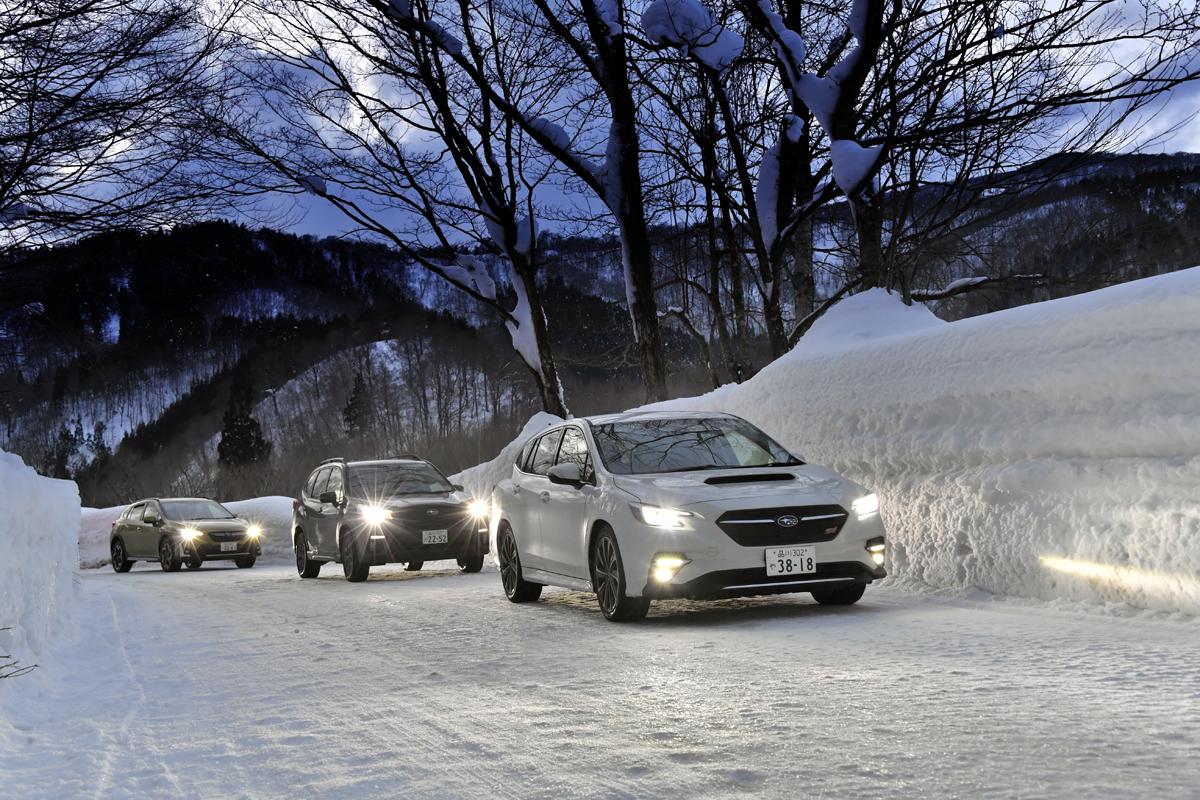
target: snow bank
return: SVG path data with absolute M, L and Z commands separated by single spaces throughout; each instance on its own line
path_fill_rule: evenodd
M 658 403 L 657 408 L 726 410 L 748 418 L 809 461 L 826 464 L 879 491 L 889 529 L 891 574 L 945 589 L 971 587 L 1015 596 L 1127 603 L 1139 607 L 1200 614 L 1200 332 L 1200 270 L 1196 268 L 1072 297 L 944 324 L 920 306 L 905 308 L 897 298 L 876 290 L 847 299 L 821 319 L 795 349 L 744 384 L 724 387 L 705 396 Z
M 223 503 L 230 511 L 263 527 L 262 545 L 264 562 L 288 563 L 292 560 L 290 529 L 292 498 L 279 496 L 264 497 Z M 103 509 L 86 508 L 82 510 L 81 521 L 79 528 L 79 562 L 81 567 L 92 568 L 107 565 L 110 560 L 108 539 L 113 522 L 127 506 L 122 505 Z
M 538 412 L 526 423 L 521 432 L 514 440 L 504 447 L 496 458 L 465 470 L 451 476 L 452 482 L 463 485 L 466 492 L 473 496 L 483 498 L 490 497 L 493 488 L 497 483 L 510 475 L 512 467 L 521 448 L 528 439 L 536 433 L 562 420 L 555 415 L 545 412 Z
M 63 613 L 74 597 L 73 574 L 78 562 L 77 537 L 80 515 L 78 489 L 74 482 L 42 477 L 15 455 L 0 451 L 0 564 L 0 628 L 10 628 L 0 632 L 0 652 L 19 657 L 40 653 L 63 618 Z

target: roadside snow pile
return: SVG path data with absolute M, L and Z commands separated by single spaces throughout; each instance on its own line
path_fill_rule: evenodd
M 878 491 L 889 530 L 889 569 L 893 576 L 937 587 L 968 588 L 1026 597 L 1117 602 L 1145 608 L 1200 614 L 1200 339 L 1200 267 L 1058 300 L 948 323 L 879 290 L 856 295 L 834 307 L 792 351 L 743 384 L 723 387 L 705 396 L 656 403 L 655 408 L 731 411 L 749 419 L 807 460 L 829 466 Z
M 78 489 L 74 482 L 42 477 L 15 455 L 0 451 L 0 557 L 0 630 L 0 652 L 19 658 L 41 652 L 61 622 L 74 596 L 73 574 L 78 562 L 77 540 L 80 512 Z
M 527 440 L 539 431 L 556 423 L 562 421 L 560 417 L 546 412 L 538 412 L 525 425 L 518 437 L 504 447 L 496 458 L 465 470 L 451 476 L 451 481 L 464 486 L 466 493 L 474 497 L 485 498 L 490 497 L 493 487 L 500 481 L 510 476 L 512 467 L 521 448 Z
M 262 526 L 263 562 L 287 563 L 293 559 L 290 535 L 290 526 L 292 507 L 292 498 L 279 496 L 269 496 L 222 503 L 229 511 Z M 106 565 L 110 562 L 109 539 L 112 524 L 127 506 L 123 505 L 101 509 L 83 508 L 79 530 L 79 563 L 82 568 L 93 568 Z

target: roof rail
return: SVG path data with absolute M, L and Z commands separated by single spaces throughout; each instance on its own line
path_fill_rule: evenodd
M 333 458 L 328 458 L 321 461 L 320 464 L 321 465 L 338 462 L 342 462 L 344 463 L 346 459 L 343 457 L 331 457 Z
M 397 456 L 390 457 L 393 460 L 410 460 L 425 461 L 427 460 L 417 454 L 409 453 L 404 453 Z

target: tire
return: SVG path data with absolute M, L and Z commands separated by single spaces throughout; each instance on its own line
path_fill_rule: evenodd
M 622 560 L 615 535 L 611 529 L 604 528 L 594 540 L 592 548 L 592 581 L 600 609 L 606 619 L 615 622 L 629 622 L 641 620 L 647 615 L 651 600 L 644 597 L 628 597 L 626 593 L 627 587 Z
M 356 536 L 344 531 L 340 539 L 341 560 L 346 579 L 351 582 L 361 582 L 366 581 L 369 575 L 370 565 L 364 558 Z
M 862 597 L 865 591 L 866 584 L 860 583 L 847 586 L 815 590 L 811 592 L 813 599 L 820 604 L 840 606 L 854 604 Z
M 251 555 L 247 556 L 240 556 L 235 558 L 234 561 L 237 567 L 241 569 L 248 569 L 254 567 L 256 560 L 256 556 Z
M 197 570 L 203 565 L 203 558 L 196 555 L 191 555 L 184 562 L 186 567 L 190 570 Z
M 183 561 L 181 554 L 169 537 L 164 536 L 160 540 L 158 551 L 160 566 L 164 572 L 177 572 L 181 569 Z
M 294 547 L 297 570 L 300 578 L 305 579 L 318 578 L 323 562 L 314 561 L 308 557 L 307 541 L 304 533 L 301 531 L 296 534 Z
M 422 561 L 408 561 L 404 567 L 405 571 L 419 571 L 423 568 L 424 562 Z
M 524 580 L 521 572 L 520 559 L 514 533 L 506 523 L 500 529 L 498 539 L 498 558 L 503 589 L 508 600 L 514 603 L 522 603 L 538 601 L 544 585 Z
M 457 562 L 463 573 L 477 573 L 481 571 L 484 563 L 484 555 L 479 555 L 466 558 L 460 558 Z
M 122 539 L 115 539 L 110 546 L 111 565 L 114 571 L 118 573 L 128 573 L 135 562 L 129 558 Z

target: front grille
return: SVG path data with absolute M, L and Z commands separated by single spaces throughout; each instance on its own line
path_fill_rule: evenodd
M 246 535 L 244 531 L 212 531 L 206 535 L 214 541 L 220 542 L 240 540 Z
M 740 546 L 767 546 L 812 543 L 832 540 L 839 534 L 848 517 L 846 510 L 838 505 L 818 505 L 812 506 L 738 510 L 727 512 L 716 520 L 718 527 Z M 781 518 L 786 522 L 790 518 L 796 518 L 796 524 L 789 526 L 780 524 Z
M 409 507 L 392 507 L 392 522 L 411 530 L 430 530 L 453 529 L 470 520 L 465 508 L 459 505 L 433 504 L 425 504 Z

